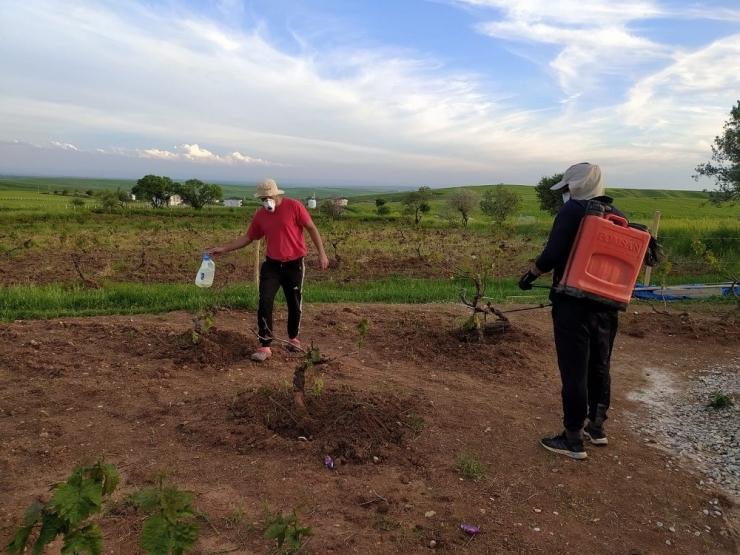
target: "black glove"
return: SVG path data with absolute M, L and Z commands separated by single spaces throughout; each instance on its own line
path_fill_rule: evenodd
M 527 271 L 520 279 L 518 283 L 519 288 L 524 291 L 531 290 L 532 288 L 532 282 L 536 280 L 538 276 L 534 275 L 531 271 Z

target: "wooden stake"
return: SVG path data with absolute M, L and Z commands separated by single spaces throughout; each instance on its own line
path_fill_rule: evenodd
M 661 211 L 655 211 L 651 232 L 652 237 L 657 239 L 658 235 L 658 229 L 661 215 Z M 644 281 L 644 286 L 649 286 L 651 277 L 652 269 L 651 267 L 646 267 Z

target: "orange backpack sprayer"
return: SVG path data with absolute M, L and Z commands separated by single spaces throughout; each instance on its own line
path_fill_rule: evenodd
M 555 290 L 575 297 L 591 299 L 621 310 L 626 311 L 652 235 L 646 231 L 630 227 L 627 220 L 617 215 L 606 213 L 606 206 L 598 202 L 590 202 L 581 222 L 562 279 Z

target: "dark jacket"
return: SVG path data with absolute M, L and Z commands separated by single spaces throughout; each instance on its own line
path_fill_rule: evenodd
M 535 262 L 536 267 L 544 273 L 553 271 L 553 287 L 557 287 L 561 280 L 582 219 L 585 215 L 589 200 L 577 200 L 571 199 L 564 204 L 556 216 L 545 247 L 543 251 Z M 613 206 L 613 198 L 606 196 L 601 196 L 590 200 L 604 204 L 607 213 L 613 214 L 626 218 L 623 212 Z M 553 290 L 550 294 L 550 299 L 554 302 L 566 295 L 557 293 Z

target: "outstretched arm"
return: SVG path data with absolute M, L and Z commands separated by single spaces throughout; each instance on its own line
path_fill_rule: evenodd
M 235 239 L 223 246 L 208 249 L 207 252 L 209 256 L 215 256 L 227 253 L 231 251 L 239 249 L 247 246 L 254 241 L 245 233 L 245 234 Z
M 309 221 L 309 223 L 304 227 L 308 230 L 309 235 L 317 250 L 319 255 L 319 263 L 322 270 L 328 268 L 329 261 L 324 249 L 321 237 L 319 232 L 313 221 Z

